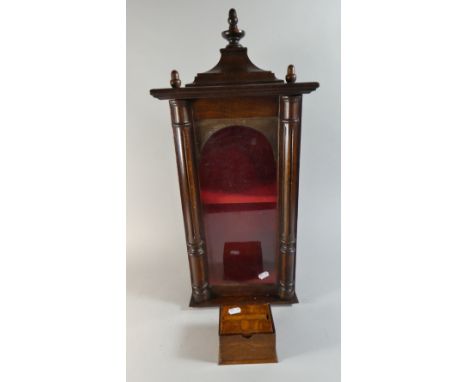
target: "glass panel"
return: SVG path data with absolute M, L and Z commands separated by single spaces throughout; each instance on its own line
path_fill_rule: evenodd
M 200 157 L 199 170 L 209 268 L 210 285 L 267 284 L 276 283 L 275 261 L 277 244 L 277 175 L 275 159 L 272 145 L 263 133 L 249 127 L 236 125 L 222 128 L 213 133 L 203 146 Z M 273 123 L 272 128 L 276 127 Z

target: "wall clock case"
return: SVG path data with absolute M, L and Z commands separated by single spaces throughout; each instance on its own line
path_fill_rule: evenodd
M 230 303 L 253 302 L 284 303 L 289 304 L 298 302 L 295 290 L 296 244 L 300 150 L 302 96 L 319 88 L 318 82 L 297 83 L 294 67 L 289 65 L 285 81 L 276 78 L 272 72 L 260 69 L 252 63 L 240 41 L 245 33 L 237 27 L 237 14 L 232 8 L 229 13 L 229 29 L 221 34 L 229 43 L 221 51 L 221 58 L 213 69 L 197 75 L 192 83 L 182 87 L 177 70 L 171 73 L 171 88 L 150 90 L 151 95 L 162 100 L 169 100 L 176 155 L 192 290 L 190 306 L 210 306 Z

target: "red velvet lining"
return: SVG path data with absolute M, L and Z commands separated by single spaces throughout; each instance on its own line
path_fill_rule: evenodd
M 201 194 L 201 199 L 204 204 L 233 204 L 256 203 L 276 203 L 276 184 L 269 184 L 267 185 L 260 185 L 243 193 L 230 193 L 217 191 L 205 190 L 202 189 Z
M 216 204 L 272 202 L 276 202 L 276 167 L 272 147 L 264 135 L 253 129 L 241 126 L 232 126 L 221 130 L 212 135 L 203 148 L 200 163 L 200 174 L 201 196 L 203 203 L 210 204 Z

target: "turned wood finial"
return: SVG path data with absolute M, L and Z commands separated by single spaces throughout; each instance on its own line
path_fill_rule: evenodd
M 285 78 L 287 83 L 294 83 L 296 80 L 295 68 L 294 65 L 289 65 L 287 69 L 287 73 Z
M 180 77 L 179 79 L 179 74 L 177 70 L 173 70 L 171 73 L 171 77 L 170 84 L 172 88 L 180 88 L 181 84 Z
M 229 12 L 228 22 L 229 24 L 229 29 L 222 32 L 222 37 L 229 41 L 228 47 L 242 47 L 239 43 L 240 39 L 244 37 L 245 33 L 243 30 L 239 30 L 237 26 L 238 20 L 236 11 L 233 7 Z

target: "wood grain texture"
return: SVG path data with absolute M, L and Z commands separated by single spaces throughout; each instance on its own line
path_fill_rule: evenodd
M 220 335 L 229 334 L 241 334 L 246 337 L 247 337 L 255 333 L 274 333 L 273 324 L 271 318 L 271 312 L 268 304 L 248 304 L 244 305 L 240 304 L 233 304 L 231 305 L 224 305 L 220 307 L 220 324 L 219 331 Z M 231 315 L 228 310 L 234 307 L 239 307 L 241 311 L 240 313 Z
M 236 84 L 220 86 L 203 86 L 193 87 L 154 89 L 150 90 L 150 94 L 154 97 L 162 100 L 175 99 L 189 99 L 206 98 L 229 97 L 267 96 L 297 95 L 310 93 L 319 87 L 319 83 L 315 82 L 304 82 L 300 83 L 271 83 L 261 84 L 257 83 L 249 84 Z
M 228 314 L 228 310 L 232 305 L 220 306 L 219 331 L 219 364 L 223 365 L 234 364 L 273 363 L 278 362 L 276 351 L 276 333 L 270 306 L 267 304 L 258 305 L 252 304 L 240 305 L 241 313 L 232 316 Z
M 180 191 L 182 207 L 183 211 L 187 250 L 189 261 L 191 275 L 192 297 L 196 302 L 200 302 L 208 300 L 210 296 L 208 284 L 206 251 L 200 210 L 201 206 L 198 184 L 198 173 L 195 163 L 195 151 L 193 125 L 190 117 L 191 113 L 189 109 L 189 105 L 187 101 L 179 100 L 170 100 L 171 114 L 178 170 Z
M 208 71 L 197 75 L 193 83 L 182 87 L 178 71 L 171 72 L 170 88 L 150 89 L 151 96 L 163 100 L 169 100 L 175 145 L 187 248 L 190 268 L 192 291 L 190 306 L 202 307 L 231 303 L 264 302 L 278 304 L 290 304 L 298 302 L 295 291 L 296 245 L 300 148 L 302 95 L 317 90 L 319 82 L 296 82 L 295 66 L 289 65 L 285 82 L 276 78 L 272 72 L 260 69 L 252 63 L 247 54 L 247 48 L 240 46 L 240 40 L 245 34 L 238 27 L 237 12 L 233 8 L 229 12 L 229 29 L 222 34 L 230 43 L 222 50 L 218 64 Z M 209 285 L 208 262 L 200 193 L 198 161 L 201 147 L 211 135 L 233 124 L 248 125 L 260 132 L 271 130 L 271 134 L 264 134 L 274 146 L 274 158 L 277 164 L 277 179 L 279 222 L 275 238 L 278 248 L 272 250 L 276 257 L 275 269 L 278 279 L 271 283 L 258 285 L 247 282 L 236 285 Z M 271 347 L 271 337 L 260 339 L 268 334 L 258 334 L 258 340 L 262 347 Z M 260 361 L 252 357 L 251 362 Z
M 295 294 L 295 274 L 296 252 L 297 213 L 298 201 L 299 171 L 301 125 L 300 121 L 301 115 L 301 110 L 302 96 L 282 96 L 280 102 L 279 153 L 279 197 L 280 219 L 280 240 L 279 253 L 280 263 L 279 294 L 280 298 L 288 300 Z
M 207 119 L 238 118 L 245 118 L 278 117 L 278 97 L 265 96 L 263 97 L 235 97 L 208 99 L 204 98 L 195 100 L 193 102 L 193 117 L 195 121 Z

